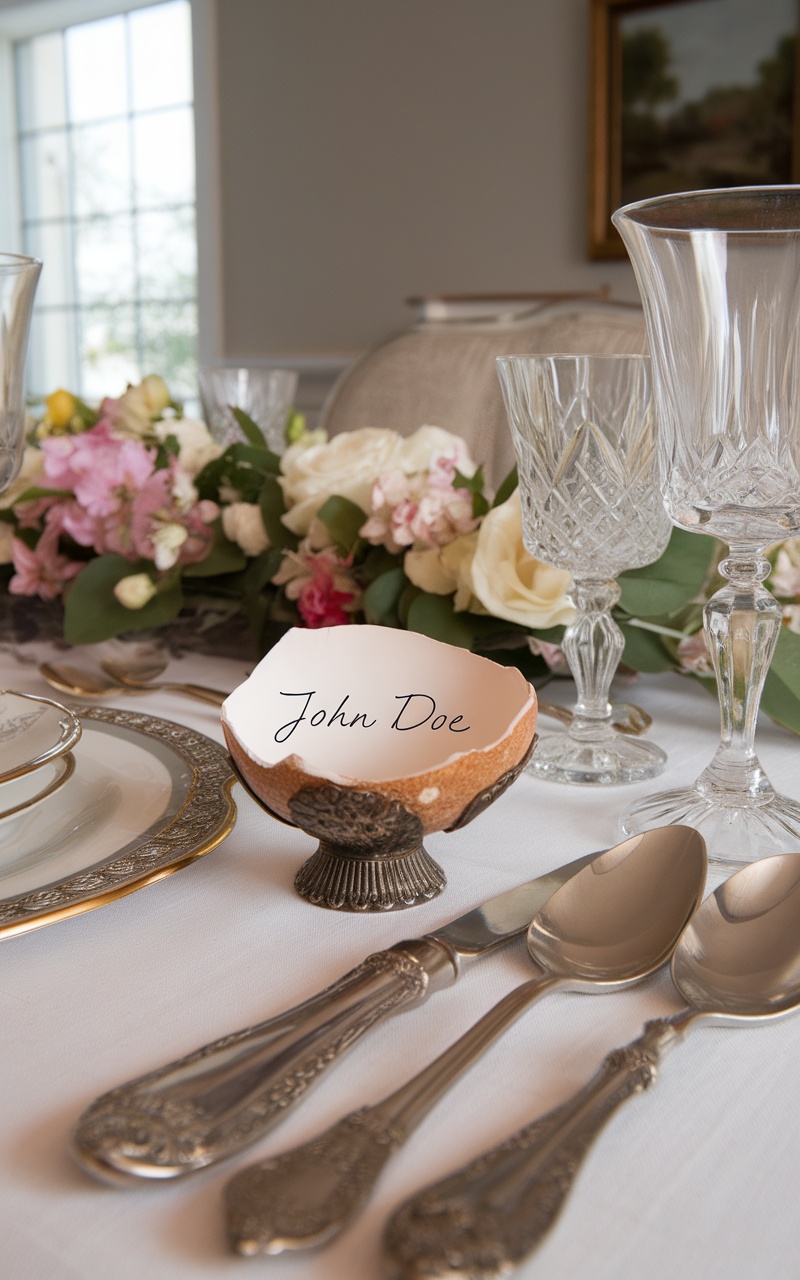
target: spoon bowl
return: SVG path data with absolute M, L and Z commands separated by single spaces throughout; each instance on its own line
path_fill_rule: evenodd
M 246 1256 L 315 1247 L 331 1240 L 360 1212 L 385 1163 L 455 1080 L 539 998 L 553 989 L 587 992 L 619 990 L 643 979 L 666 961 L 702 897 L 707 865 L 704 840 L 691 828 L 675 827 L 649 831 L 599 855 L 557 890 L 533 920 L 529 930 L 529 948 L 543 974 L 515 988 L 427 1067 L 381 1102 L 345 1117 L 310 1143 L 246 1169 L 232 1178 L 226 1193 L 229 1233 L 234 1250 Z
M 105 674 L 98 672 L 89 672 L 69 664 L 54 664 L 45 662 L 39 665 L 39 672 L 52 687 L 77 697 L 107 697 L 128 694 L 135 696 L 157 691 L 171 691 L 214 706 L 221 706 L 228 695 L 224 692 L 201 685 L 181 682 L 157 681 L 138 673 L 144 671 L 156 675 L 166 666 L 162 660 L 156 659 L 148 666 L 139 666 L 135 675 L 128 672 L 124 664 L 104 660 L 101 665 Z

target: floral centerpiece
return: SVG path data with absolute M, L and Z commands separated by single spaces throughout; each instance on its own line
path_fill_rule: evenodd
M 166 625 L 192 600 L 213 598 L 247 614 L 257 650 L 263 653 L 289 625 L 315 627 L 363 622 L 413 629 L 519 666 L 537 683 L 564 667 L 559 642 L 574 613 L 567 595 L 570 575 L 535 560 L 523 547 L 521 511 L 514 472 L 492 495 L 462 439 L 435 426 L 422 426 L 407 439 L 382 428 L 356 430 L 329 440 L 292 412 L 287 423 L 287 447 L 280 457 L 269 449 L 256 423 L 234 409 L 244 439 L 222 449 L 203 423 L 184 416 L 161 377 L 151 376 L 94 409 L 63 389 L 48 397 L 45 414 L 32 424 L 20 476 L 0 499 L 0 561 L 7 565 L 9 592 L 64 602 L 64 637 L 73 644 L 98 642 L 120 633 Z M 709 538 L 675 529 L 665 554 L 655 564 L 622 574 L 616 618 L 626 638 L 623 666 L 638 672 L 681 671 L 715 686 L 702 630 L 702 604 L 716 587 L 716 565 L 723 548 Z M 786 621 L 761 705 L 772 717 L 800 733 L 800 538 L 773 548 L 771 589 L 783 601 Z

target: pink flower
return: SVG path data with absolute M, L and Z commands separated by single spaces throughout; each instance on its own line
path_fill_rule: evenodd
M 678 643 L 677 656 L 682 671 L 704 676 L 714 675 L 713 667 L 707 644 L 704 630 L 701 630 Z
M 44 472 L 53 487 L 71 490 L 88 515 L 102 518 L 116 513 L 126 501 L 130 501 L 152 474 L 155 461 L 155 451 L 147 448 L 137 440 L 115 438 L 106 422 L 102 421 L 88 431 L 72 436 L 51 436 L 41 442 L 45 457 Z
M 360 531 L 361 535 L 374 545 L 384 545 L 392 554 L 411 546 L 419 549 L 445 546 L 461 535 L 472 531 L 479 522 L 473 515 L 471 493 L 465 488 L 453 488 L 457 465 L 454 458 L 440 456 L 429 469 L 409 476 L 400 471 L 385 473 L 374 484 L 371 497 L 372 513 Z
M 44 600 L 52 600 L 58 597 L 67 581 L 71 580 L 83 567 L 81 563 L 72 561 L 58 551 L 59 528 L 55 524 L 45 529 L 33 551 L 19 539 L 13 538 L 12 550 L 15 573 L 9 583 L 9 592 L 27 596 L 37 595 Z
M 315 552 L 311 548 L 309 539 L 304 539 L 297 551 L 286 553 L 280 568 L 272 579 L 273 584 L 284 586 L 288 598 L 295 601 L 304 625 L 311 628 L 346 624 L 352 622 L 352 613 L 356 609 L 360 589 L 350 574 L 350 560 L 341 558 L 331 546 Z

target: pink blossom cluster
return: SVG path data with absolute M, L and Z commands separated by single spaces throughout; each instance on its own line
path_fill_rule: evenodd
M 441 547 L 477 527 L 479 520 L 473 516 L 472 498 L 468 489 L 454 486 L 456 471 L 455 457 L 439 456 L 428 470 L 408 475 L 397 469 L 379 476 L 372 489 L 371 500 L 372 513 L 359 533 L 372 544 L 385 546 L 388 551 L 395 553 L 412 546 L 419 549 Z
M 287 552 L 279 569 L 272 581 L 274 585 L 284 586 L 287 598 L 295 602 L 304 625 L 310 629 L 352 623 L 352 614 L 358 607 L 360 588 L 350 573 L 352 557 L 343 558 L 330 546 L 317 550 L 312 547 L 310 538 L 305 538 L 296 550 Z
M 156 571 L 203 560 L 211 546 L 211 524 L 219 512 L 216 502 L 199 501 L 190 477 L 174 457 L 166 466 L 157 467 L 157 451 L 136 439 L 117 437 L 107 419 L 101 419 L 93 428 L 76 435 L 50 435 L 40 443 L 45 465 L 37 487 L 56 490 L 53 496 L 41 496 L 14 508 L 18 526 L 40 532 L 33 549 L 17 536 L 13 542 L 14 575 L 9 584 L 10 592 L 53 600 L 84 565 L 86 560 L 70 556 L 70 548 L 84 547 L 98 554 L 117 553 L 132 561 L 152 560 Z

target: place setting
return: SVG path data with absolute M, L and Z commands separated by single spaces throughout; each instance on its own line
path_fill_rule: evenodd
M 669 1052 L 698 1027 L 752 1028 L 788 1017 L 800 1007 L 800 803 L 774 789 L 754 752 L 758 707 L 789 729 L 794 715 L 781 576 L 800 527 L 800 448 L 790 404 L 797 371 L 786 283 L 800 233 L 800 193 L 792 189 L 689 193 L 640 202 L 615 214 L 642 292 L 651 353 L 500 355 L 496 372 L 517 466 L 494 493 L 458 438 L 436 428 L 322 438 L 297 419 L 291 378 L 263 408 L 240 377 L 204 381 L 204 404 L 215 433 L 190 426 L 157 378 L 92 411 L 74 398 L 48 407 L 32 434 L 18 398 L 6 484 L 14 560 L 9 592 L 35 595 L 46 579 L 64 605 L 64 639 L 48 651 L 30 644 L 28 672 L 53 694 L 0 691 L 0 942 L 116 901 L 221 848 L 260 853 L 259 921 L 291 916 L 297 927 L 291 957 L 305 992 L 296 1003 L 271 990 L 264 1019 L 220 1033 L 177 1054 L 155 1050 L 170 1029 L 155 1018 L 145 1073 L 114 1081 L 74 1116 L 69 1152 L 83 1174 L 121 1188 L 160 1187 L 220 1171 L 219 1232 L 233 1255 L 324 1254 L 373 1209 L 403 1152 L 414 1152 L 413 1182 L 380 1217 L 381 1250 L 387 1276 L 490 1279 L 530 1265 L 598 1167 L 583 1167 L 623 1102 L 651 1088 Z M 612 1002 L 636 987 L 639 1009 L 654 1005 L 641 1033 L 537 1110 L 436 1177 L 426 1167 L 425 1125 L 436 1107 L 451 1105 L 468 1129 L 481 1059 L 567 1005 L 577 1062 Z M 660 790 L 680 736 L 652 712 L 647 677 L 715 683 L 722 729 L 717 753 L 693 785 Z M 355 1070 L 314 1132 L 255 1150 L 370 1037 L 378 1064 L 389 1018 L 404 1015 L 417 1058 L 384 1085 L 379 1071 Z M 202 632 L 214 607 L 223 621 L 244 612 L 257 653 L 227 689 L 209 638 L 205 680 L 186 679 L 172 623 Z M 518 979 L 445 1038 L 423 1038 L 422 1006 L 445 1008 L 483 959 Z M 304 956 L 311 935 L 323 937 L 335 960 L 364 938 L 381 941 L 327 985 Z M 459 914 L 466 852 L 496 863 L 499 890 Z M 303 854 L 279 890 L 271 861 L 290 827 Z M 9 272 L 26 285 L 29 321 L 36 267 L 27 261 Z M 181 722 L 154 713 L 167 697 L 186 710 Z M 247 840 L 232 838 L 239 809 L 247 814 Z M 527 1097 L 521 1080 L 502 1086 L 518 1101 Z M 577 854 L 561 863 L 548 842 Z M 733 1071 L 714 1088 L 737 1090 Z

